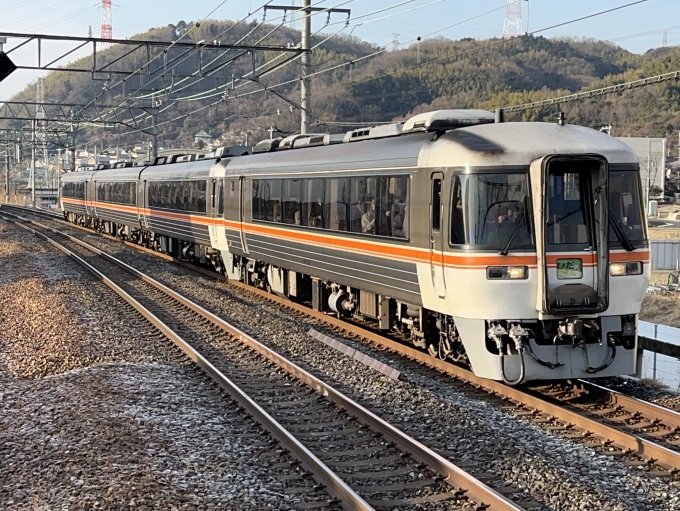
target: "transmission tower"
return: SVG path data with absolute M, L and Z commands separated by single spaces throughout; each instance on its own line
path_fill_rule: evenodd
M 393 37 L 392 46 L 392 51 L 399 51 L 400 47 L 400 43 L 398 39 L 400 33 L 392 33 Z
M 111 0 L 102 0 L 102 11 L 101 34 L 101 39 L 112 39 L 112 21 Z
M 667 47 L 668 45 L 668 30 L 666 29 L 663 30 L 662 47 Z
M 521 0 L 507 0 L 506 12 L 503 29 L 503 38 L 507 39 L 520 36 L 522 32 Z

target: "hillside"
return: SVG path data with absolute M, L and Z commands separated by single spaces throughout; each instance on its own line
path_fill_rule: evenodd
M 332 37 L 313 52 L 313 73 L 331 69 L 312 77 L 312 108 L 316 120 L 330 122 L 385 121 L 403 118 L 412 113 L 441 108 L 493 108 L 561 95 L 680 69 L 680 48 L 659 48 L 638 56 L 610 43 L 595 40 L 526 38 L 508 41 L 463 39 L 458 41 L 435 39 L 397 51 L 387 52 L 353 37 Z M 195 133 L 203 129 L 214 136 L 227 132 L 237 138 L 247 131 L 250 141 L 265 138 L 267 128 L 274 126 L 285 133 L 298 131 L 299 113 L 289 111 L 288 105 L 274 94 L 261 91 L 191 115 L 197 109 L 217 100 L 219 93 L 210 94 L 207 99 L 188 101 L 191 96 L 202 93 L 220 83 L 208 79 L 202 85 L 186 88 L 160 120 L 183 116 L 178 120 L 161 126 L 160 144 L 167 147 L 191 145 Z M 668 137 L 668 147 L 677 147 L 680 128 L 680 86 L 676 83 L 665 83 L 614 96 L 563 106 L 569 122 L 596 127 L 613 124 L 612 136 L 631 135 Z M 48 101 L 81 103 L 101 92 L 102 83 L 90 80 L 88 75 L 71 73 L 53 73 L 44 82 Z M 255 25 L 234 26 L 231 21 L 203 23 L 199 37 L 207 40 L 224 37 L 223 42 L 234 42 L 245 36 Z M 299 101 L 299 65 L 291 64 L 263 78 L 267 86 L 291 81 L 275 90 Z M 131 145 L 140 142 L 139 136 L 120 130 L 80 129 L 80 141 L 97 139 L 102 145 Z M 296 44 L 300 33 L 281 26 L 261 42 L 265 44 Z M 133 38 L 171 40 L 176 36 L 175 26 L 150 30 Z M 528 120 L 553 120 L 556 115 L 556 107 L 523 113 L 520 118 Z M 258 27 L 243 43 L 255 43 L 275 27 Z M 243 59 L 229 70 L 237 76 L 249 70 L 250 59 Z M 112 60 L 123 54 L 123 48 L 113 47 L 97 58 Z M 112 89 L 106 99 L 112 103 L 121 99 L 122 89 Z M 33 98 L 35 88 L 30 86 L 16 98 Z M 335 131 L 348 129 L 322 124 L 317 131 Z M 313 45 L 321 42 L 326 36 L 313 37 Z

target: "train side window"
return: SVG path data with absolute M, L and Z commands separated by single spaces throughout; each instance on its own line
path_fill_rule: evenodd
M 271 179 L 267 181 L 266 191 L 268 192 L 266 196 L 265 215 L 265 221 L 282 222 L 283 213 L 281 199 L 281 179 Z
M 323 179 L 305 179 L 303 186 L 303 201 L 302 220 L 304 225 L 321 228 L 324 224 L 323 218 L 324 214 L 324 192 Z
M 431 213 L 432 215 L 432 231 L 441 231 L 441 203 L 442 181 L 441 179 L 434 179 L 432 182 L 432 201 L 431 199 L 432 209 Z
M 206 198 L 207 186 L 207 182 L 204 180 L 200 181 L 194 182 L 194 187 L 195 193 L 194 195 L 195 199 L 194 203 L 195 207 L 193 211 L 201 213 L 207 213 L 207 202 Z
M 136 183 L 130 183 L 130 187 L 129 204 L 134 205 L 136 204 Z
M 218 215 L 221 215 L 220 216 L 224 214 L 224 200 L 223 181 L 220 181 L 218 189 Z
M 282 186 L 283 220 L 285 224 L 301 225 L 301 179 L 284 179 Z
M 347 231 L 349 222 L 349 179 L 345 178 L 325 179 L 326 188 L 325 195 L 326 199 L 324 215 L 325 223 L 324 227 L 332 230 Z
M 408 176 L 403 176 L 399 177 L 390 177 L 388 185 L 389 213 L 391 236 L 401 238 L 408 238 L 409 228 L 409 180 Z
M 462 186 L 460 176 L 456 175 L 453 178 L 452 188 L 451 217 L 451 223 L 450 244 L 461 245 L 465 244 L 464 209 L 463 211 L 462 194 Z
M 375 233 L 375 210 L 376 188 L 376 178 L 372 177 L 353 177 L 351 181 L 350 206 L 350 228 L 351 232 L 364 233 Z
M 265 201 L 264 196 L 265 180 L 253 180 L 252 185 L 252 218 L 255 220 L 265 220 Z

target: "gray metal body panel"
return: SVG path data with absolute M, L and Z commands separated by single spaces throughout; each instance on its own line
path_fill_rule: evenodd
M 191 221 L 189 214 L 185 212 L 172 212 L 176 217 L 170 218 L 162 216 L 163 213 L 168 213 L 164 210 L 155 208 L 151 208 L 151 214 L 148 219 L 149 230 L 155 233 L 203 245 L 211 246 L 211 241 L 208 226 Z M 192 215 L 197 215 L 193 212 Z
M 317 245 L 302 243 L 255 234 L 246 234 L 249 256 L 282 267 L 376 293 L 384 294 L 416 304 L 420 304 L 420 291 L 415 263 L 398 261 L 357 253 L 350 257 L 347 252 Z

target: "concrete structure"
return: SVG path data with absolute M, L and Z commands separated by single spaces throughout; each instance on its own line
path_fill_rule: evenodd
M 641 178 L 645 200 L 649 195 L 649 191 L 654 185 L 664 191 L 665 175 L 665 150 L 666 138 L 630 137 L 616 137 L 620 140 L 625 143 L 633 149 L 637 155 L 640 161 Z

